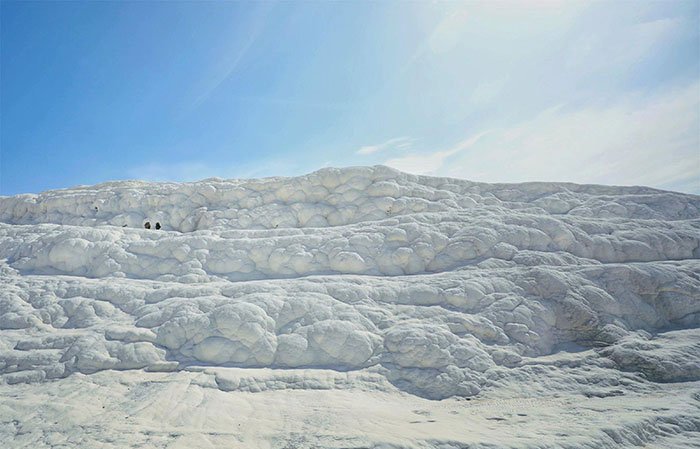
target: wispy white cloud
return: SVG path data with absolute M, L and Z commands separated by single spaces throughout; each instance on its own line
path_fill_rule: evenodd
M 439 9 L 443 13 L 425 35 L 400 71 L 402 73 L 408 71 L 424 57 L 431 55 L 447 55 L 465 42 L 480 42 L 479 47 L 488 48 L 489 52 L 506 50 L 510 60 L 514 59 L 511 44 L 504 48 L 495 48 L 505 39 L 517 41 L 520 51 L 526 50 L 521 46 L 537 41 L 543 36 L 551 37 L 552 33 L 564 32 L 572 20 L 588 6 L 586 2 L 566 0 L 500 0 L 492 2 L 443 2 L 431 10 Z M 433 17 L 427 13 L 428 18 Z
M 577 71 L 594 72 L 603 71 L 607 72 L 616 67 L 629 68 L 650 55 L 657 49 L 665 43 L 680 36 L 685 28 L 682 18 L 664 18 L 610 29 L 603 29 L 574 41 L 567 50 L 566 66 Z
M 529 120 L 504 129 L 493 130 L 466 140 L 452 149 L 388 160 L 386 164 L 412 173 L 443 175 L 492 182 L 551 181 L 636 185 L 645 185 L 700 193 L 700 83 L 695 83 L 652 95 L 628 95 L 613 103 L 602 104 L 571 110 L 562 105 L 545 110 Z
M 492 131 L 485 131 L 470 137 L 460 142 L 451 148 L 444 150 L 426 154 L 411 154 L 406 156 L 390 159 L 384 162 L 385 165 L 395 168 L 399 170 L 417 174 L 436 174 L 443 166 L 446 159 L 473 146 L 484 136 Z
M 407 137 L 396 137 L 388 140 L 382 143 L 371 145 L 364 146 L 357 150 L 355 154 L 362 155 L 367 155 L 376 153 L 381 151 L 392 150 L 402 150 L 406 149 L 410 147 L 414 141 L 414 139 Z
M 498 97 L 498 96 L 506 82 L 506 78 L 499 79 L 485 81 L 478 83 L 474 89 L 470 98 L 471 103 L 479 106 L 488 104 Z
M 233 43 L 228 45 L 221 53 L 220 57 L 211 68 L 206 69 L 202 71 L 203 75 L 201 79 L 195 84 L 194 93 L 195 97 L 191 105 L 190 109 L 197 108 L 209 98 L 239 67 L 242 61 L 247 55 L 255 43 L 262 34 L 267 21 L 267 17 L 274 3 L 263 3 L 258 5 L 248 24 L 247 33 L 241 39 L 231 39 Z

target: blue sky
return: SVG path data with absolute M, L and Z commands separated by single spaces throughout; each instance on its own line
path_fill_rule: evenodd
M 180 180 L 303 174 L 325 166 L 386 164 L 405 171 L 491 182 L 548 181 L 641 185 L 700 194 L 700 1 L 608 2 L 547 1 L 430 3 L 426 2 L 1 2 L 0 193 L 6 195 L 119 179 Z

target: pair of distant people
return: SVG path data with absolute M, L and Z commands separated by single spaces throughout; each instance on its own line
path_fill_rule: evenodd
M 144 225 L 145 229 L 151 229 L 151 224 L 148 220 Z M 158 222 L 155 223 L 155 228 L 156 230 L 160 230 L 161 228 L 161 224 Z

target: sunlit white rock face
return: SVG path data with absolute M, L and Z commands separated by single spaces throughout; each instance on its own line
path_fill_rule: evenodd
M 670 447 L 693 440 L 700 425 L 700 197 L 639 187 L 613 187 L 547 183 L 493 184 L 415 176 L 380 166 L 321 170 L 302 177 L 249 180 L 210 180 L 181 184 L 118 182 L 0 199 L 0 393 L 20 395 L 9 405 L 0 404 L 0 436 L 17 442 L 16 447 L 61 447 L 72 443 L 46 435 L 75 433 L 86 446 L 181 445 L 207 446 L 207 423 L 192 406 L 191 419 L 204 430 L 156 440 L 119 440 L 120 431 L 107 422 L 97 436 L 86 432 L 78 416 L 73 425 L 52 431 L 44 421 L 22 414 L 34 395 L 49 395 L 92 382 L 109 387 L 145 379 L 142 393 L 157 405 L 165 393 L 151 384 L 190 385 L 216 389 L 218 395 L 242 395 L 254 409 L 266 398 L 326 392 L 319 408 L 350 391 L 420 402 L 426 410 L 449 403 L 464 407 L 498 398 L 543 398 L 570 394 L 573 408 L 586 401 L 645 400 L 674 386 L 683 401 L 655 414 L 657 421 L 619 410 L 606 431 L 590 416 L 590 447 L 615 447 L 652 441 Z M 293 440 L 290 431 L 257 421 L 260 435 L 244 438 L 231 428 L 229 447 L 248 447 L 262 441 L 271 446 L 372 447 L 461 447 L 466 444 L 523 447 L 586 447 L 555 428 L 528 439 L 499 440 L 502 429 L 460 436 L 451 427 L 470 421 L 458 412 L 419 432 L 387 430 L 412 425 L 398 420 L 362 439 L 362 428 L 331 441 L 323 438 L 337 433 L 330 422 L 316 439 Z M 122 406 L 140 410 L 137 397 Z M 161 230 L 143 228 L 145 222 L 162 224 Z M 362 415 L 362 406 L 338 414 Z M 246 413 L 236 408 L 216 413 Z M 486 422 L 508 426 L 507 419 Z

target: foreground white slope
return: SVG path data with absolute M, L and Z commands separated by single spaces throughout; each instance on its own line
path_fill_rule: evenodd
M 12 447 L 592 447 L 700 447 L 700 197 L 639 187 L 612 187 L 546 183 L 492 184 L 408 175 L 383 167 L 325 169 L 302 177 L 159 184 L 130 181 L 0 198 L 0 438 Z M 142 228 L 145 221 L 162 224 L 161 230 Z

